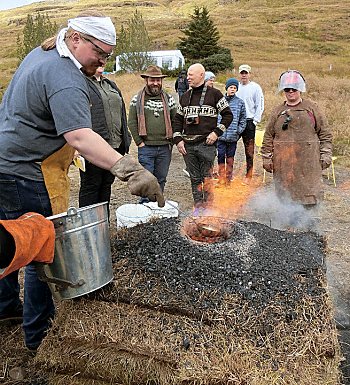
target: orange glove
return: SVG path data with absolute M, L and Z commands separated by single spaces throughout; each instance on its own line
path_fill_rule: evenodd
M 54 256 L 55 236 L 54 223 L 37 213 L 31 212 L 23 215 L 17 219 L 11 220 L 0 220 L 0 224 L 6 231 L 0 232 L 8 239 L 13 239 L 15 247 L 15 252 L 12 259 L 14 248 L 8 249 L 0 249 L 0 260 L 2 261 L 0 271 L 0 279 L 13 272 L 25 266 L 34 261 L 45 263 L 52 263 Z M 8 266 L 4 266 L 4 261 L 10 262 Z

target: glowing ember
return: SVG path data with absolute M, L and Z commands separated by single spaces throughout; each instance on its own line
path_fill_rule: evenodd
M 201 242 L 211 243 L 220 242 L 228 238 L 230 234 L 230 227 L 228 223 L 220 218 L 212 217 L 202 217 L 190 218 L 192 217 L 184 219 L 186 220 L 183 223 L 183 230 L 184 234 L 193 240 Z

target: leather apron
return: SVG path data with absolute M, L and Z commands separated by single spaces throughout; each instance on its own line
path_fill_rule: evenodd
M 68 175 L 69 167 L 73 160 L 75 149 L 67 143 L 63 147 L 46 158 L 41 164 L 41 168 L 43 175 L 46 188 L 50 199 L 53 215 L 59 214 L 67 211 L 69 204 L 70 182 Z

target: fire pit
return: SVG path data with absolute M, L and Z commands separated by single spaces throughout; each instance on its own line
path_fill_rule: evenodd
M 210 243 L 221 242 L 228 238 L 232 232 L 232 228 L 226 219 L 215 217 L 209 217 L 188 217 L 184 220 L 182 230 L 183 234 L 194 241 Z
M 60 306 L 53 331 L 45 339 L 36 357 L 36 362 L 53 376 L 62 375 L 55 381 L 48 381 L 53 385 L 82 380 L 73 384 L 91 384 L 91 379 L 98 379 L 100 384 L 120 383 L 172 385 L 185 384 L 211 385 L 232 383 L 265 385 L 276 384 L 320 385 L 339 384 L 337 368 L 341 357 L 338 350 L 337 335 L 324 282 L 324 239 L 314 233 L 294 233 L 281 231 L 253 222 L 232 222 L 203 217 L 185 222 L 205 239 L 229 236 L 221 242 L 197 242 L 184 233 L 185 225 L 178 217 L 149 222 L 132 228 L 120 230 L 112 242 L 114 265 L 114 279 L 111 285 L 89 295 L 89 300 L 67 301 Z M 206 231 L 220 229 L 219 235 L 209 236 Z

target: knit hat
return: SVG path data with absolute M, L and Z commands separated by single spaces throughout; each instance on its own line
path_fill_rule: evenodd
M 238 91 L 239 86 L 239 83 L 237 79 L 233 78 L 229 78 L 226 82 L 225 89 L 227 90 L 230 86 L 235 85 Z
M 211 79 L 215 79 L 215 75 L 214 73 L 210 71 L 206 71 L 205 74 L 205 82 Z

